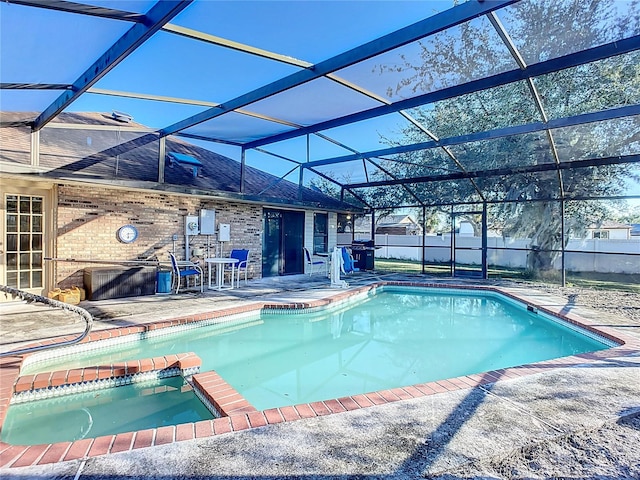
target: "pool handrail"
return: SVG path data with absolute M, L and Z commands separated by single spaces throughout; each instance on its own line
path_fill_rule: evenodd
M 86 324 L 84 332 L 77 337 L 72 339 L 53 344 L 45 345 L 39 345 L 6 352 L 0 352 L 0 358 L 8 356 L 12 356 L 21 355 L 37 351 L 71 345 L 78 343 L 84 339 L 91 331 L 93 324 L 93 318 L 91 314 L 83 308 L 45 297 L 20 290 L 4 285 L 0 285 L 0 291 L 21 299 L 28 303 L 37 302 L 79 314 L 85 320 Z

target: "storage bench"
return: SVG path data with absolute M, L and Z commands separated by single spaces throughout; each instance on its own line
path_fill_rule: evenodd
M 126 267 L 122 266 L 110 266 L 106 267 L 90 267 L 84 269 L 84 284 L 86 291 L 87 300 L 101 300 L 134 296 L 153 295 L 156 291 L 156 268 L 145 266 Z

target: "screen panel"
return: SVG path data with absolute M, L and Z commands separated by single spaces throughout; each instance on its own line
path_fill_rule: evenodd
M 247 142 L 267 136 L 285 132 L 292 130 L 292 127 L 278 123 L 235 112 L 231 112 L 195 125 L 184 130 L 182 132 L 206 137 L 234 142 L 243 143 Z
M 120 21 L 39 8 L 35 8 L 3 2 L 0 5 L 0 43 L 2 47 L 2 66 L 0 73 L 0 82 L 33 83 L 51 83 L 70 84 L 76 81 L 81 74 L 109 48 L 133 25 L 129 22 Z
M 561 118 L 585 113 L 594 112 L 627 105 L 640 105 L 640 50 L 612 57 L 602 60 L 537 77 L 533 80 L 540 93 L 548 119 Z
M 545 132 L 536 132 L 520 135 L 515 135 L 489 140 L 466 143 L 449 147 L 454 156 L 467 171 L 478 171 L 548 164 L 555 162 L 548 136 Z
M 524 80 L 441 101 L 422 107 L 410 109 L 409 112 L 439 138 L 445 138 L 537 122 L 542 120 L 541 116 L 535 105 L 529 88 Z
M 603 158 L 621 155 L 632 155 L 640 153 L 640 115 L 561 128 L 553 129 L 552 133 L 557 149 L 559 160 L 563 162 L 596 158 Z
M 110 113 L 114 111 L 124 112 L 130 115 L 137 122 L 150 128 L 160 129 L 177 121 L 205 110 L 207 107 L 173 103 L 116 96 L 85 93 L 68 107 L 64 112 L 85 112 L 94 111 Z
M 524 0 L 497 11 L 496 14 L 506 29 L 527 64 L 535 63 L 624 38 L 637 33 L 638 19 L 638 1 L 603 0 L 595 2 L 584 2 L 577 0 Z
M 517 64 L 487 18 L 483 16 L 451 28 L 338 71 L 337 75 L 362 86 L 380 96 L 394 101 L 419 95 L 516 68 Z
M 5 112 L 40 112 L 57 99 L 62 92 L 61 90 L 16 90 L 0 89 L 0 104 L 4 118 Z M 31 116 L 33 121 L 38 115 L 38 113 L 33 113 Z
M 78 128 L 53 128 L 45 127 L 40 133 L 40 165 L 50 171 L 60 169 L 61 175 L 70 174 L 95 178 L 112 179 L 124 178 L 154 182 L 158 181 L 159 148 L 157 135 L 150 133 L 129 131 L 115 127 L 111 130 L 101 130 Z

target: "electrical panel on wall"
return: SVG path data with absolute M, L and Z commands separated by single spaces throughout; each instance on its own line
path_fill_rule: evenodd
M 215 228 L 215 210 L 210 210 L 200 209 L 200 234 L 205 235 L 213 235 L 216 233 Z
M 218 241 L 223 242 L 229 242 L 230 240 L 230 225 L 228 224 L 219 224 Z
M 200 233 L 199 226 L 199 216 L 194 216 L 189 215 L 185 217 L 185 235 L 197 235 Z

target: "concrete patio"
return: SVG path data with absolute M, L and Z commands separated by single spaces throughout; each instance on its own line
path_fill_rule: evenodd
M 106 455 L 44 465 L 2 469 L 2 478 L 80 478 L 103 479 L 128 478 L 299 478 L 311 479 L 340 478 L 415 478 L 464 471 L 464 466 L 490 459 L 507 458 L 520 449 L 577 433 L 591 431 L 637 415 L 640 411 L 640 356 L 637 350 L 628 349 L 624 355 L 568 366 L 558 365 L 544 372 L 517 378 L 508 378 L 471 388 L 407 399 L 350 411 L 280 423 L 250 429 Z M 95 316 L 95 329 L 153 321 L 257 301 L 307 301 L 322 298 L 336 292 L 321 275 L 254 280 L 237 290 L 222 292 L 189 293 L 81 303 Z M 35 340 L 81 331 L 84 325 L 51 308 L 24 305 L 2 306 L 2 350 L 6 351 Z M 534 296 L 540 304 L 557 307 L 616 328 L 640 340 L 640 327 L 629 320 L 571 304 L 564 298 L 527 288 L 527 295 Z M 351 285 L 365 284 L 381 280 L 436 281 L 417 276 L 364 274 L 348 278 Z M 624 463 L 632 462 L 640 432 L 632 429 L 628 445 L 621 445 Z M 502 286 L 518 289 L 523 286 L 499 282 Z M 63 328 L 60 323 L 64 320 L 73 324 Z M 609 478 L 623 478 L 614 471 Z M 446 478 L 468 478 L 459 474 Z

